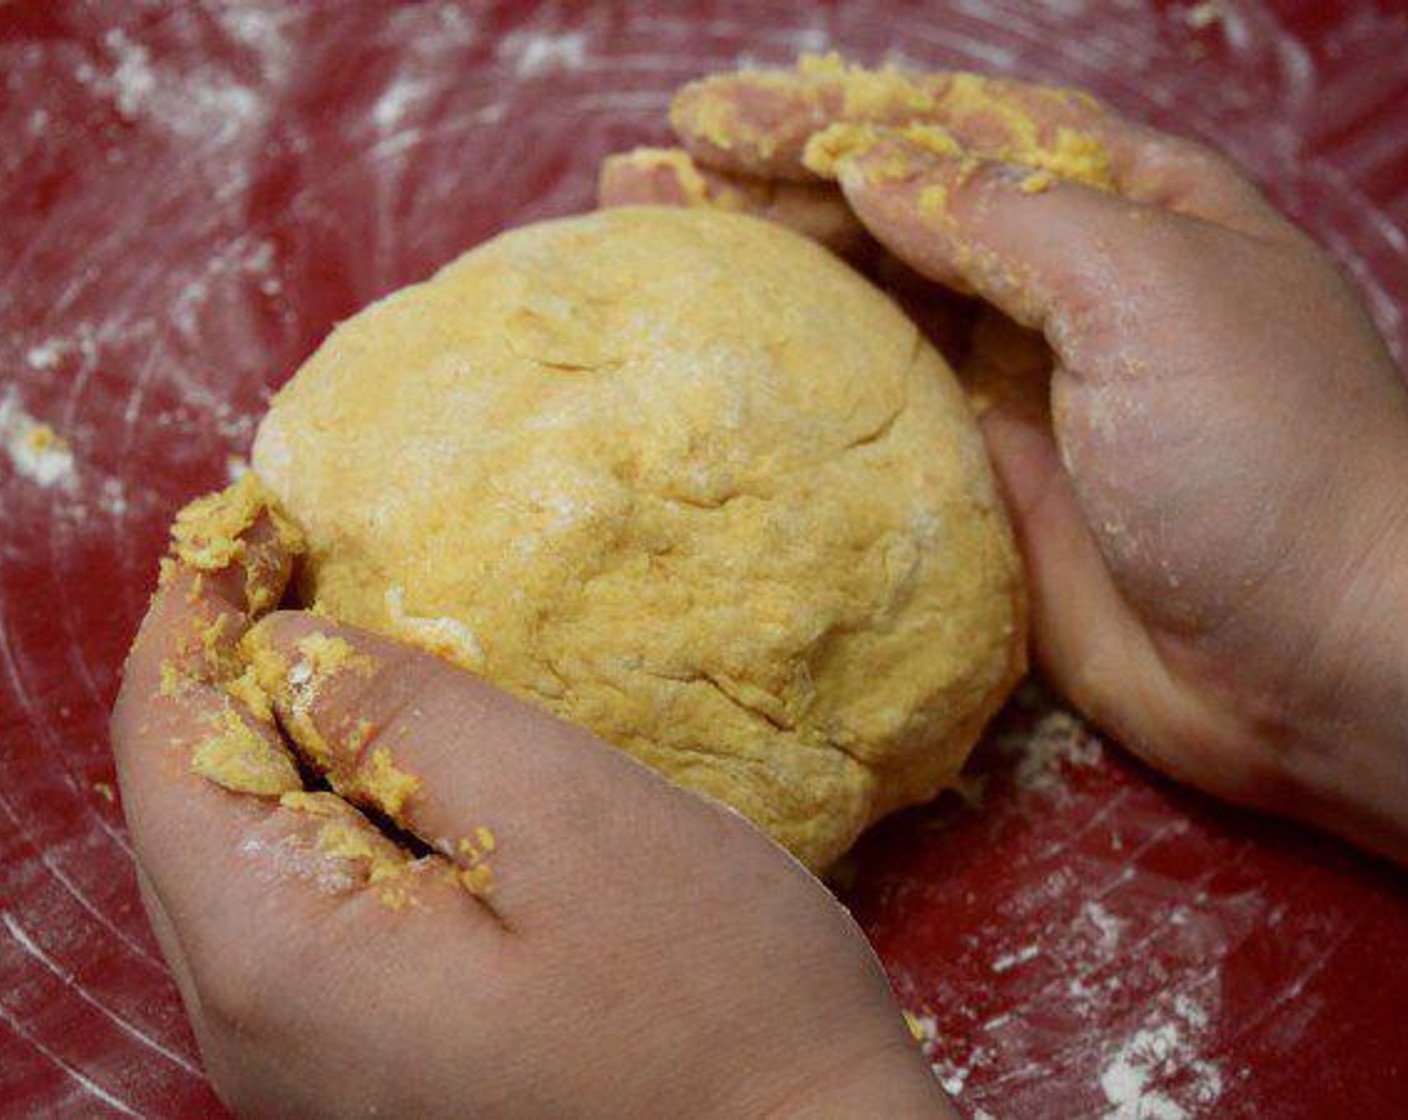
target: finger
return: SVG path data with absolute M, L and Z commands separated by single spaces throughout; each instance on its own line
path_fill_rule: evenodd
M 999 153 L 1058 154 L 1083 146 L 1091 156 L 1103 157 L 1091 142 L 1106 113 L 1093 98 L 1080 92 L 958 72 L 924 74 L 887 67 L 876 71 L 847 65 L 835 57 L 803 56 L 794 70 L 744 71 L 713 75 L 683 87 L 671 104 L 671 123 L 685 147 L 703 163 L 731 172 L 802 181 L 824 174 L 806 156 L 811 138 L 833 125 L 866 125 L 896 128 L 919 124 L 942 125 L 965 150 L 994 159 Z M 1089 173 L 1108 177 L 1108 168 L 1092 165 Z
M 803 58 L 795 71 L 739 72 L 712 76 L 685 87 L 675 99 L 671 119 L 686 148 L 706 164 L 734 172 L 804 180 L 835 177 L 835 148 L 863 146 L 888 129 L 935 129 L 965 158 L 1008 163 L 1124 194 L 1134 200 L 1213 221 L 1256 236 L 1283 238 L 1297 235 L 1232 162 L 1199 144 L 1125 121 L 1083 92 L 967 73 L 918 74 L 890 68 L 870 72 L 835 59 Z
M 297 771 L 261 704 L 243 687 L 236 646 L 254 617 L 278 601 L 288 580 L 298 542 L 292 526 L 277 512 L 253 476 L 221 493 L 193 503 L 180 513 L 173 529 L 173 555 L 163 562 L 160 584 L 125 667 L 123 685 L 114 713 L 114 744 L 121 776 L 157 777 L 186 769 L 209 776 L 221 774 L 227 787 L 271 799 L 301 786 Z M 132 792 L 140 798 L 151 784 L 137 781 Z M 186 750 L 169 750 L 153 744 L 182 743 Z
M 957 282 L 978 293 L 1021 325 L 1041 329 L 1055 346 L 1076 344 L 1070 333 L 1092 327 L 1087 315 L 1114 315 L 1127 308 L 1149 278 L 1151 256 L 1163 263 L 1190 228 L 1185 220 L 1116 195 L 1071 183 L 1043 180 L 1033 187 L 1028 170 L 1000 163 L 969 164 L 897 134 L 847 160 L 840 169 L 840 183 L 852 207 L 882 245 L 921 274 L 941 283 Z
M 1115 172 L 1121 193 L 1134 200 L 1176 213 L 1209 221 L 1256 238 L 1282 242 L 1303 236 L 1266 198 L 1235 161 L 1213 149 L 1195 141 L 1112 117 L 1107 129 L 1116 155 Z
M 426 652 L 307 614 L 284 612 L 267 617 L 247 638 L 246 646 L 279 717 L 309 762 L 350 800 L 381 812 L 455 863 L 469 886 L 486 896 L 516 932 L 550 920 L 573 896 L 574 884 L 589 884 L 603 914 L 635 897 L 673 844 L 686 866 L 702 837 L 741 823 L 686 793 L 579 728 L 570 726 Z
M 598 204 L 603 207 L 630 205 L 663 205 L 703 207 L 745 213 L 785 226 L 824 245 L 843 256 L 854 256 L 872 242 L 835 187 L 829 184 L 795 184 L 729 174 L 698 165 L 681 149 L 641 148 L 608 156 L 599 170 Z
M 444 895 L 449 889 L 447 868 L 411 859 L 347 806 L 337 807 L 303 793 L 303 782 L 265 703 L 243 670 L 235 646 L 254 618 L 281 597 L 299 541 L 252 475 L 229 491 L 186 508 L 173 531 L 173 554 L 128 662 L 111 728 L 127 818 L 142 871 L 161 907 L 153 910 L 159 928 L 175 932 L 183 949 L 172 965 L 198 989 L 216 958 L 226 957 L 232 928 L 241 930 L 259 944 L 260 921 L 281 910 L 271 929 L 312 921 L 342 900 L 367 899 L 371 905 L 400 910 Z

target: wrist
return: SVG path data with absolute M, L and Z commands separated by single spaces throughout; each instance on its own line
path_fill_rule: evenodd
M 805 1059 L 789 1062 L 779 1055 L 766 1073 L 745 1086 L 740 1084 L 721 1115 L 779 1120 L 823 1120 L 831 1117 L 882 1116 L 899 1120 L 955 1120 L 955 1114 L 924 1057 L 901 1024 L 899 1032 L 887 1030 L 874 1047 L 847 1047 L 843 1054 L 826 1054 L 827 1047 L 807 1054 Z
M 1392 483 L 1383 502 L 1367 501 L 1359 535 L 1347 534 L 1363 544 L 1353 568 L 1341 573 L 1334 611 L 1315 655 L 1306 664 L 1306 702 L 1295 718 L 1300 730 L 1290 748 L 1280 753 L 1286 813 L 1309 821 L 1401 863 L 1408 864 L 1408 500 L 1408 471 L 1381 475 Z

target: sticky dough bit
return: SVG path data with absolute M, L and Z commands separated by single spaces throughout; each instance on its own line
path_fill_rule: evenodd
M 484 826 L 478 826 L 474 831 L 474 838 L 463 838 L 459 841 L 457 849 L 463 859 L 467 861 L 467 866 L 457 868 L 456 877 L 461 886 L 475 896 L 483 898 L 491 894 L 495 883 L 495 876 L 489 861 L 489 855 L 495 851 L 497 844 L 496 838 L 491 830 Z
M 400 911 L 416 903 L 411 877 L 416 865 L 409 855 L 380 833 L 364 818 L 338 797 L 330 793 L 297 791 L 285 794 L 279 801 L 282 808 L 319 818 L 320 823 L 314 837 L 314 849 L 325 859 L 354 867 L 367 886 L 373 888 L 378 899 L 391 910 Z
M 407 803 L 420 792 L 420 780 L 396 766 L 391 750 L 381 745 L 366 753 L 365 749 L 377 730 L 370 720 L 360 719 L 341 737 L 324 735 L 309 712 L 320 691 L 340 672 L 368 676 L 375 670 L 375 661 L 339 636 L 315 633 L 304 636 L 296 644 L 297 659 L 291 662 L 269 642 L 264 630 L 255 627 L 241 643 L 258 690 L 271 696 L 289 734 L 314 767 L 324 774 L 333 788 L 351 802 L 375 808 L 397 824 L 403 823 Z
M 274 797 L 303 788 L 297 768 L 285 749 L 257 732 L 235 710 L 227 708 L 214 719 L 211 734 L 196 745 L 192 753 L 190 768 L 205 779 L 230 791 L 265 797 Z
M 799 74 L 843 81 L 844 115 L 854 121 L 883 115 L 897 122 L 893 125 L 840 122 L 818 132 L 808 143 L 803 158 L 808 169 L 825 178 L 836 178 L 840 163 L 873 148 L 887 136 L 900 136 L 924 153 L 959 159 L 968 170 L 984 159 L 1030 168 L 1038 174 L 1023 182 L 1022 188 L 1030 194 L 1048 188 L 1054 179 L 1075 181 L 1104 190 L 1115 190 L 1110 153 L 1097 136 L 1065 124 L 1044 125 L 1019 103 L 1019 96 L 997 80 L 965 72 L 929 77 L 889 68 L 873 71 L 847 65 L 837 56 L 803 57 L 799 63 Z M 981 120 L 997 126 L 1005 139 L 1000 143 L 967 147 L 954 137 L 955 122 Z M 1021 96 L 1057 105 L 1091 101 L 1078 91 L 1024 86 Z M 915 174 L 914 162 L 897 153 L 869 172 L 873 182 Z M 898 123 L 905 113 L 936 120 Z
M 398 768 L 389 749 L 380 746 L 372 750 L 367 760 L 352 773 L 330 773 L 330 780 L 336 789 L 351 801 L 372 806 L 398 824 L 404 822 L 406 804 L 421 792 L 421 784 L 418 778 Z M 363 734 L 370 734 L 370 726 L 363 724 Z
M 245 568 L 248 605 L 252 612 L 260 612 L 272 606 L 277 595 L 276 580 L 277 570 L 268 557 L 251 553 L 243 534 L 262 516 L 267 516 L 276 531 L 281 548 L 290 556 L 302 553 L 304 546 L 302 535 L 295 524 L 283 513 L 276 500 L 254 472 L 248 472 L 226 489 L 192 501 L 178 513 L 171 532 L 173 555 L 198 573 L 214 573 L 238 563 Z M 164 577 L 172 570 L 167 565 L 164 569 Z
M 825 178 L 836 178 L 844 162 L 872 151 L 889 137 L 901 137 L 923 153 L 960 158 L 972 163 L 976 163 L 947 129 L 935 124 L 919 124 L 896 128 L 838 122 L 811 136 L 804 152 L 804 162 L 809 169 Z M 867 169 L 867 178 L 873 182 L 905 180 L 923 171 L 923 165 L 903 148 L 896 147 L 889 152 L 884 160 L 873 162 Z

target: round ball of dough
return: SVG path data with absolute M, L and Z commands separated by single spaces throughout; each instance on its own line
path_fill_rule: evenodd
M 930 797 L 953 780 L 983 725 L 1023 669 L 1023 602 L 1019 564 L 973 418 L 949 367 L 889 299 L 825 250 L 786 230 L 744 216 L 644 207 L 613 210 L 511 230 L 340 325 L 276 398 L 256 438 L 253 465 L 305 530 L 310 546 L 301 591 L 331 616 L 419 644 L 603 737 L 681 784 L 735 806 L 813 868 L 824 868 L 882 813 Z

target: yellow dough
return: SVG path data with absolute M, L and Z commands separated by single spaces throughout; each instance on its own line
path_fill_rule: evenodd
M 276 398 L 255 442 L 253 464 L 308 536 L 303 595 L 332 616 L 417 643 L 594 732 L 689 788 L 718 797 L 752 819 L 813 868 L 826 867 L 877 817 L 950 785 L 983 725 L 1023 669 L 1023 600 L 1019 565 L 973 418 L 949 368 L 892 302 L 834 257 L 798 235 L 747 217 L 699 209 L 622 208 L 513 230 L 468 253 L 425 282 L 392 294 L 340 326 Z

